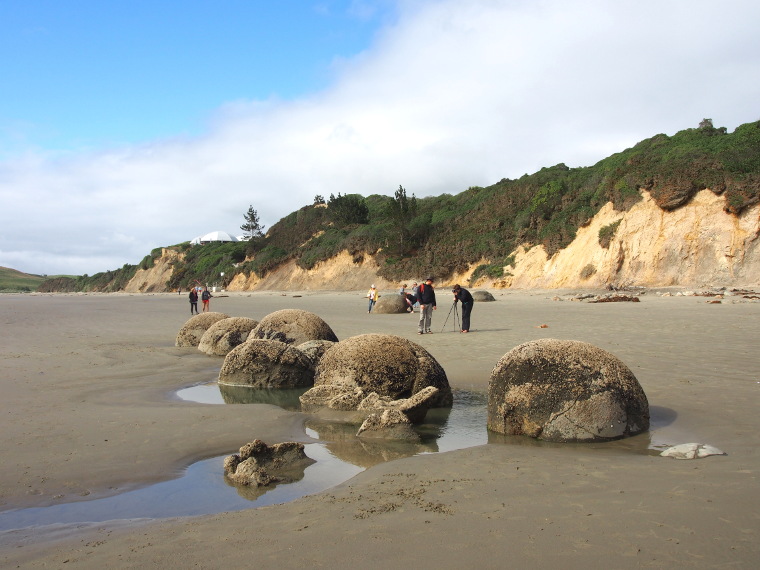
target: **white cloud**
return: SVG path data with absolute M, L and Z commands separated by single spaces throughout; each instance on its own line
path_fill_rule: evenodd
M 154 247 L 177 243 L 216 229 L 236 234 L 250 203 L 267 226 L 312 200 L 313 196 L 351 192 L 392 194 L 399 184 L 418 196 L 459 192 L 472 185 L 488 185 L 504 177 L 516 177 L 559 162 L 584 167 L 662 131 L 669 134 L 697 125 L 706 116 L 731 130 L 739 124 L 760 119 L 756 102 L 760 99 L 760 39 L 753 26 L 760 18 L 760 4 L 750 1 L 549 1 L 446 0 L 401 3 L 398 22 L 380 32 L 372 48 L 350 60 L 335 61 L 335 82 L 328 90 L 297 101 L 232 101 L 214 113 L 207 135 L 71 156 L 25 155 L 0 164 L 0 264 L 36 273 L 93 273 L 137 262 Z

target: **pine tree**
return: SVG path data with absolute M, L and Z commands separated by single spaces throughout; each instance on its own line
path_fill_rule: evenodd
M 248 232 L 250 240 L 263 236 L 263 232 L 264 226 L 260 224 L 257 211 L 250 205 L 248 210 L 244 217 L 246 223 L 240 226 L 243 231 Z

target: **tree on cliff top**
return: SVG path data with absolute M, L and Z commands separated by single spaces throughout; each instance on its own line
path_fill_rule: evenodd
M 264 226 L 260 224 L 258 213 L 250 204 L 247 213 L 243 215 L 246 222 L 239 228 L 248 233 L 250 241 L 254 239 L 254 238 L 263 237 L 263 232 Z

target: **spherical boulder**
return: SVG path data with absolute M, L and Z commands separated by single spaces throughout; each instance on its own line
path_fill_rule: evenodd
M 492 302 L 496 300 L 490 292 L 486 291 L 478 290 L 480 291 L 474 291 L 472 294 L 474 301 L 479 302 Z
M 312 367 L 315 369 L 320 359 L 329 348 L 335 344 L 335 342 L 327 340 L 311 340 L 296 346 L 297 349 L 302 351 L 311 361 L 313 365 Z
M 258 388 L 292 388 L 309 386 L 313 384 L 314 373 L 309 359 L 297 348 L 275 340 L 250 339 L 229 352 L 226 356 L 220 371 L 218 380 L 219 384 L 247 386 Z
M 224 356 L 229 353 L 232 349 L 246 341 L 251 331 L 258 325 L 258 321 L 245 317 L 231 317 L 217 321 L 204 333 L 199 342 L 198 349 L 206 354 Z
M 210 327 L 218 321 L 230 317 L 226 314 L 218 312 L 206 312 L 201 314 L 191 317 L 180 330 L 177 336 L 175 345 L 178 347 L 197 347 L 203 335 Z
M 524 435 L 553 442 L 589 442 L 619 439 L 646 431 L 649 427 L 649 407 L 645 393 L 630 369 L 612 354 L 590 344 L 571 340 L 541 339 L 519 345 L 503 356 L 492 371 L 489 384 L 488 405 L 488 430 L 509 435 Z
M 386 396 L 394 400 L 408 398 L 430 385 L 439 389 L 433 407 L 447 407 L 452 405 L 452 393 L 445 372 L 438 362 L 423 347 L 400 336 L 380 334 L 363 334 L 337 343 L 325 352 L 318 364 L 314 380 L 315 387 L 330 384 L 360 388 L 365 392 L 375 392 L 381 396 Z
M 263 318 L 250 334 L 251 338 L 277 340 L 287 344 L 298 345 L 311 340 L 326 340 L 337 342 L 337 337 L 327 323 L 314 313 L 297 309 L 283 309 L 269 314 Z
M 373 308 L 372 312 L 380 314 L 391 314 L 406 313 L 409 307 L 405 295 L 397 294 L 392 294 L 380 297 Z

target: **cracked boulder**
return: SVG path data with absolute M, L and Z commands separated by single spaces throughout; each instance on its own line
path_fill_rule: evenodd
M 282 309 L 269 314 L 263 318 L 250 334 L 251 338 L 277 340 L 286 344 L 299 345 L 312 340 L 325 340 L 337 342 L 338 338 L 326 322 L 317 315 L 307 311 L 296 309 Z
M 595 442 L 620 439 L 641 433 L 649 429 L 649 409 L 647 397 L 631 370 L 612 354 L 590 344 L 571 340 L 540 339 L 519 345 L 503 356 L 492 371 L 489 383 L 488 406 L 488 430 L 509 435 L 524 435 L 552 442 Z
M 400 440 L 412 442 L 420 442 L 420 437 L 413 428 L 412 424 L 404 413 L 396 409 L 386 409 L 381 412 L 370 414 L 360 427 L 356 435 L 359 437 L 366 437 L 388 439 Z
M 246 341 L 251 331 L 258 325 L 258 321 L 245 317 L 231 317 L 216 321 L 202 336 L 198 345 L 198 349 L 206 354 L 211 355 L 225 356 L 234 348 Z
M 229 352 L 221 367 L 218 379 L 219 384 L 239 386 L 250 386 L 256 388 L 288 388 L 307 387 L 313 385 L 314 374 L 311 362 L 303 352 L 294 347 L 275 340 L 250 339 Z
M 328 340 L 310 340 L 295 347 L 302 351 L 311 361 L 314 369 L 323 355 L 335 342 Z
M 270 446 L 258 439 L 241 447 L 238 454 L 230 455 L 224 459 L 224 474 L 227 479 L 234 484 L 254 487 L 267 486 L 275 483 L 292 482 L 303 479 L 305 467 L 315 462 L 305 454 L 304 445 L 296 442 L 284 442 Z
M 314 389 L 326 393 L 331 390 L 336 394 L 343 392 L 353 394 L 358 387 L 365 396 L 374 391 L 379 396 L 392 400 L 407 399 L 428 387 L 438 388 L 431 403 L 431 407 L 451 407 L 453 400 L 451 389 L 445 372 L 435 358 L 419 345 L 399 336 L 380 334 L 363 334 L 337 343 L 328 349 L 319 361 L 314 378 Z M 329 390 L 321 386 L 332 386 Z M 309 392 L 303 395 L 308 399 Z

